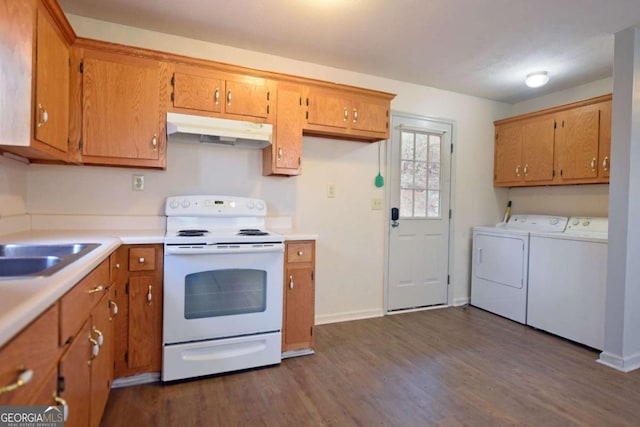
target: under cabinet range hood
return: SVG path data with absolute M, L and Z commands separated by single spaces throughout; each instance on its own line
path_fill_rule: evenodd
M 271 144 L 273 128 L 271 124 L 265 124 L 234 120 L 175 113 L 167 112 L 167 141 L 210 143 L 249 148 L 262 148 Z

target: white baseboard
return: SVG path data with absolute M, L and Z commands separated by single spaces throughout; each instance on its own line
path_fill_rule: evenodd
M 596 360 L 597 362 L 614 369 L 624 372 L 629 372 L 640 368 L 640 353 L 631 356 L 625 357 L 621 357 L 617 355 L 603 351 L 600 355 L 599 359 Z
M 470 299 L 469 297 L 465 297 L 463 298 L 458 298 L 453 300 L 453 302 L 452 306 L 456 307 L 459 306 L 466 305 L 470 304 Z
M 318 325 L 342 322 L 347 321 L 366 319 L 369 318 L 381 317 L 385 314 L 382 309 L 375 309 L 369 310 L 337 313 L 325 315 L 319 315 L 315 317 L 315 324 Z
M 153 373 L 146 373 L 132 376 L 128 377 L 124 377 L 115 379 L 112 384 L 112 388 L 118 388 L 153 383 L 160 381 L 160 372 L 155 372 Z

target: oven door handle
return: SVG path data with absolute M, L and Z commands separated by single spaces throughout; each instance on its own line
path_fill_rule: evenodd
M 172 255 L 205 255 L 228 254 L 253 253 L 284 252 L 284 244 L 279 243 L 264 245 L 260 244 L 252 245 L 224 245 L 216 246 L 216 245 L 197 247 L 177 246 L 165 245 L 165 254 Z

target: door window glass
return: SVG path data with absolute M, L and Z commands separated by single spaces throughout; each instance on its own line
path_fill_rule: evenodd
M 441 189 L 440 170 L 441 157 L 440 152 L 442 139 L 440 135 L 416 131 L 402 130 L 401 135 L 400 196 L 400 216 L 404 218 L 439 218 L 441 214 L 440 205 L 440 193 Z
M 259 312 L 264 312 L 266 308 L 266 285 L 267 275 L 265 270 L 245 269 L 220 269 L 189 274 L 185 278 L 185 299 L 184 315 L 186 319 L 192 319 L 216 317 Z

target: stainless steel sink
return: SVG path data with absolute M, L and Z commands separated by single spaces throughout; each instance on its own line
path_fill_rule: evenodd
M 0 279 L 32 278 L 39 276 L 50 276 L 70 264 L 87 254 L 99 246 L 99 244 L 91 243 L 83 243 L 81 244 L 0 244 Z
M 0 258 L 0 277 L 7 277 L 31 275 L 35 273 L 38 273 L 60 264 L 61 258 L 53 256 L 38 256 L 36 257 L 4 257 Z

